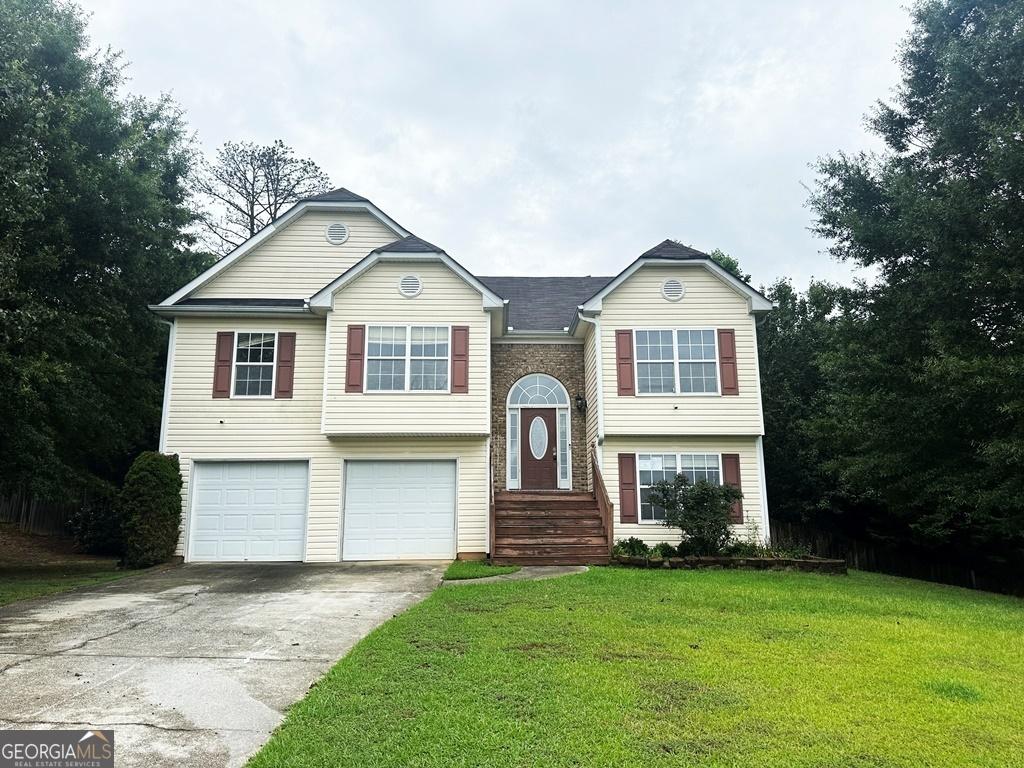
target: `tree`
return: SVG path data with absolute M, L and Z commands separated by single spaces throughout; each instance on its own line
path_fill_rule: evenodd
M 680 529 L 682 534 L 680 552 L 699 556 L 719 554 L 731 539 L 730 524 L 730 510 L 733 504 L 742 498 L 742 492 L 734 486 L 713 484 L 703 479 L 691 484 L 684 474 L 680 473 L 670 480 L 663 480 L 651 487 L 648 497 L 651 503 L 666 510 L 663 525 Z
M 133 454 L 154 441 L 159 422 L 166 330 L 146 308 L 191 278 L 204 264 L 205 256 L 188 251 L 187 229 L 192 223 L 185 184 L 192 156 L 179 110 L 167 98 L 154 101 L 117 95 L 124 81 L 118 55 L 89 53 L 84 18 L 75 5 L 57 0 L 7 0 L 0 4 L 0 203 L 0 392 L 0 494 L 20 490 L 42 498 L 71 499 L 85 488 L 120 480 Z
M 1024 558 L 1024 228 L 1024 142 L 1020 141 L 1024 108 L 1024 0 L 921 0 L 912 9 L 913 27 L 898 56 L 904 76 L 892 104 L 879 103 L 869 123 L 887 146 L 879 155 L 841 154 L 818 163 L 819 179 L 811 201 L 819 234 L 830 239 L 834 256 L 876 270 L 877 281 L 861 287 L 835 320 L 831 349 L 821 358 L 822 374 L 831 383 L 815 428 L 829 437 L 834 470 L 845 493 L 874 503 L 872 526 L 888 535 L 975 561 Z
M 203 162 L 195 181 L 195 191 L 207 208 L 200 214 L 208 245 L 217 252 L 226 253 L 260 231 L 280 215 L 283 210 L 301 199 L 331 189 L 330 180 L 314 161 L 293 156 L 295 151 L 279 139 L 265 147 L 249 142 L 227 142 L 217 150 L 216 162 Z
M 749 283 L 751 279 L 751 275 L 743 271 L 737 259 L 729 255 L 720 249 L 716 248 L 710 252 L 709 256 L 721 267 L 743 281 Z

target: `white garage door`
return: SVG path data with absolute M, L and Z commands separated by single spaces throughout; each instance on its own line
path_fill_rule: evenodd
M 456 470 L 454 461 L 346 461 L 343 560 L 440 559 L 453 558 L 455 553 Z
M 308 467 L 307 462 L 208 462 L 195 464 L 192 515 L 190 534 L 190 559 L 197 561 L 301 561 L 303 557 L 306 522 Z

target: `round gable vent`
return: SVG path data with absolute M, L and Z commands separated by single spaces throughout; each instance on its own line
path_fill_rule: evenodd
M 422 290 L 422 283 L 419 277 L 415 275 L 406 275 L 400 278 L 398 286 L 399 291 L 404 297 L 411 298 L 418 296 Z
M 685 288 L 683 284 L 680 280 L 673 278 L 669 278 L 664 281 L 661 291 L 664 298 L 670 301 L 679 301 L 685 294 Z
M 340 245 L 347 241 L 349 234 L 349 228 L 343 223 L 339 222 L 335 222 L 328 225 L 326 229 L 326 238 L 328 242 L 334 245 Z

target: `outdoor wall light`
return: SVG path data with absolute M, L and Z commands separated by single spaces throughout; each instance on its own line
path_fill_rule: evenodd
M 587 409 L 587 401 L 585 397 L 581 394 L 577 394 L 574 399 L 576 409 L 582 414 L 585 414 Z

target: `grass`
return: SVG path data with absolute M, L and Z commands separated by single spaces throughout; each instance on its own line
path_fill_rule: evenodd
M 483 561 L 456 560 L 452 562 L 446 570 L 443 578 L 447 580 L 462 580 L 475 579 L 514 573 L 520 570 L 520 566 L 496 566 Z
M 1024 709 L 1019 703 L 1024 673 L 1024 600 L 854 571 L 849 577 L 780 572 L 600 570 L 546 581 L 493 583 L 438 590 L 427 600 L 377 629 L 320 680 L 251 763 L 255 766 L 777 766 L 943 767 L 1024 765 Z
M 13 524 L 0 524 L 0 607 L 19 600 L 66 591 L 78 587 L 101 583 L 126 576 L 130 571 L 118 570 L 116 559 L 84 555 L 75 552 L 73 543 L 65 539 L 29 535 L 21 532 Z
M 78 587 L 102 583 L 123 577 L 131 572 L 117 569 L 115 563 L 103 565 L 92 563 L 20 567 L 16 569 L 0 566 L 0 607 L 19 600 L 66 591 Z

